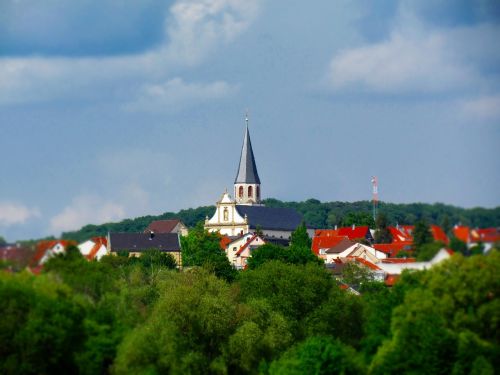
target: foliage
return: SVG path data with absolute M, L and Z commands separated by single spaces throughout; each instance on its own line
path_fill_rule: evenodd
M 355 295 L 339 287 L 323 265 L 311 262 L 293 264 L 278 260 L 266 260 L 254 269 L 241 271 L 231 283 L 226 282 L 226 276 L 206 269 L 205 265 L 177 270 L 169 258 L 156 251 L 145 252 L 144 257 L 108 256 L 90 262 L 70 248 L 68 254 L 57 256 L 48 261 L 42 274 L 0 272 L 0 372 L 7 374 L 79 373 L 84 374 L 130 373 L 215 374 L 291 374 L 354 373 L 393 374 L 408 373 L 493 374 L 500 365 L 500 253 L 493 249 L 486 255 L 463 256 L 458 254 L 426 271 L 405 271 L 392 289 L 375 281 L 360 268 L 347 268 L 345 278 L 362 293 Z M 207 255 L 210 259 L 219 239 L 203 231 L 195 231 L 190 241 L 192 260 Z
M 271 364 L 269 374 L 272 375 L 305 375 L 314 374 L 321 375 L 340 374 L 347 375 L 351 374 L 355 375 L 359 374 L 363 374 L 365 370 L 362 364 L 357 360 L 355 350 L 339 341 L 327 336 L 314 336 L 309 338 L 304 342 L 288 351 L 278 360 Z
M 243 300 L 257 299 L 262 298 L 266 299 L 274 310 L 280 312 L 292 325 L 301 320 L 316 308 L 326 299 L 333 284 L 332 279 L 322 266 L 311 263 L 304 265 L 297 265 L 287 264 L 277 261 L 269 261 L 256 269 L 243 272 L 240 276 L 239 283 Z
M 466 243 L 453 236 L 450 238 L 449 247 L 454 251 L 460 253 L 463 255 L 468 255 L 469 253 L 468 248 Z
M 428 244 L 433 242 L 433 237 L 429 225 L 425 219 L 416 221 L 414 229 L 412 233 L 413 239 L 413 246 L 417 249 L 423 245 Z
M 7 242 L 4 237 L 0 236 L 0 246 L 3 246 L 7 244 Z
M 74 353 L 78 351 L 84 341 L 83 328 L 84 305 L 71 297 L 71 289 L 50 277 L 43 276 L 36 278 L 26 275 L 11 275 L 4 273 L 0 273 L 0 309 L 2 316 L 0 323 L 0 372 L 4 374 L 74 373 L 77 369 Z
M 457 255 L 428 271 L 418 273 L 417 277 L 419 281 L 405 293 L 404 302 L 393 310 L 391 326 L 391 339 L 384 342 L 379 348 L 371 364 L 371 372 L 375 374 L 386 374 L 410 372 L 419 373 L 446 373 L 463 374 L 482 371 L 486 373 L 499 366 L 500 340 L 500 306 L 498 296 L 500 292 L 500 281 L 497 276 L 500 271 L 500 254 L 496 251 L 487 256 L 474 256 L 467 258 Z
M 348 213 L 341 219 L 341 226 L 350 227 L 353 225 L 360 226 L 368 226 L 372 229 L 375 225 L 375 223 L 372 214 L 365 212 L 353 211 Z
M 146 321 L 128 334 L 119 348 L 114 370 L 117 374 L 142 373 L 202 374 L 208 371 L 215 372 L 221 365 L 222 346 L 236 329 L 237 321 L 235 297 L 226 283 L 203 271 L 171 275 L 161 283 L 160 296 L 155 308 Z
M 417 248 L 416 256 L 416 260 L 419 261 L 430 261 L 437 253 L 437 252 L 445 246 L 443 243 L 439 242 L 433 242 L 425 244 L 424 244 Z
M 414 225 L 416 221 L 425 218 L 431 224 L 443 224 L 445 218 L 452 224 L 460 223 L 474 227 L 495 227 L 500 226 L 500 207 L 490 209 L 484 208 L 474 208 L 466 209 L 440 203 L 430 204 L 419 203 L 405 204 L 399 204 L 379 202 L 379 211 L 385 213 L 389 225 Z M 371 201 L 345 202 L 321 202 L 315 199 L 311 199 L 301 202 L 284 202 L 272 198 L 262 201 L 267 207 L 286 207 L 293 208 L 300 212 L 308 226 L 315 228 L 332 228 L 336 225 L 351 224 L 374 226 L 372 215 L 372 205 Z M 95 236 L 106 236 L 108 232 L 141 232 L 149 225 L 151 221 L 178 218 L 184 222 L 188 227 L 193 227 L 199 222 L 204 220 L 206 216 L 212 216 L 215 210 L 215 206 L 205 206 L 192 209 L 182 210 L 176 213 L 170 212 L 155 216 L 150 215 L 131 219 L 127 219 L 117 223 L 108 223 L 100 225 L 87 225 L 77 231 L 63 233 L 62 238 L 71 239 L 81 242 Z
M 375 236 L 374 237 L 375 243 L 392 243 L 393 238 L 392 237 L 391 233 L 388 228 L 388 224 L 387 217 L 382 213 L 377 216 Z
M 248 260 L 247 263 L 249 269 L 255 269 L 263 265 L 264 263 L 275 260 L 290 264 L 303 264 L 310 263 L 321 264 L 324 262 L 311 252 L 310 248 L 293 244 L 287 248 L 270 243 L 267 243 L 253 250 L 252 255 Z
M 304 222 L 302 222 L 291 235 L 291 246 L 298 248 L 299 247 L 303 247 L 309 249 L 311 248 L 311 240 L 307 232 L 307 230 L 306 226 Z
M 372 272 L 368 269 L 366 267 L 362 267 L 352 262 L 348 262 L 344 267 L 342 273 L 342 281 L 354 288 L 358 289 L 364 284 L 369 283 L 374 281 L 374 277 Z
M 177 266 L 176 260 L 172 255 L 165 252 L 162 252 L 157 249 L 150 249 L 143 252 L 140 257 L 136 258 L 138 263 L 145 269 L 149 270 L 152 275 L 162 269 L 175 269 Z
M 218 276 L 230 281 L 234 279 L 237 272 L 233 269 L 220 245 L 220 235 L 217 233 L 210 233 L 204 229 L 203 224 L 199 223 L 196 227 L 190 230 L 187 236 L 181 237 L 181 241 L 183 261 L 183 266 L 200 266 L 210 270 Z

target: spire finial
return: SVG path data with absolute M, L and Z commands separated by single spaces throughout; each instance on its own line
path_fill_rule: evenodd
M 245 118 L 246 126 L 248 127 L 249 118 L 248 117 L 248 109 L 246 109 Z

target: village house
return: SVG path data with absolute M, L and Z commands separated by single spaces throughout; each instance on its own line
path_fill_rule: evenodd
M 152 233 L 109 233 L 107 240 L 107 252 L 111 254 L 116 255 L 121 252 L 128 252 L 129 256 L 141 256 L 144 251 L 154 249 L 171 254 L 175 259 L 179 267 L 182 267 L 181 247 L 179 235 L 178 233 L 162 233 L 158 234 Z
M 107 247 L 107 239 L 104 237 L 94 237 L 78 245 L 78 250 L 79 248 L 81 254 L 88 260 L 100 260 L 104 256 L 108 254 Z
M 75 246 L 78 244 L 74 241 L 62 240 L 44 240 L 38 242 L 36 246 L 36 250 L 30 266 L 36 266 L 43 265 L 47 260 L 56 255 L 65 253 L 69 246 Z
M 188 233 L 188 228 L 183 222 L 178 219 L 171 219 L 167 220 L 158 220 L 151 222 L 148 226 L 144 231 L 144 233 L 153 233 L 157 234 L 168 233 L 178 233 L 183 236 L 186 236 Z
M 253 250 L 258 247 L 262 246 L 266 243 L 264 239 L 255 233 L 247 233 L 244 235 L 230 240 L 230 242 L 226 242 L 224 250 L 229 261 L 232 266 L 237 269 L 243 269 L 246 267 L 248 258 L 250 258 Z

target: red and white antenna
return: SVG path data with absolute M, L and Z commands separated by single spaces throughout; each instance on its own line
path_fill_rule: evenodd
M 373 216 L 374 220 L 376 220 L 378 208 L 378 180 L 376 176 L 373 176 L 371 180 L 372 186 L 372 194 L 373 212 Z

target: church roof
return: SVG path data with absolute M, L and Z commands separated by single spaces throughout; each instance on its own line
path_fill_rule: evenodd
M 239 183 L 260 184 L 260 178 L 259 178 L 256 165 L 252 147 L 247 123 L 240 159 L 239 167 L 235 181 L 235 183 Z
M 242 217 L 247 216 L 249 227 L 254 229 L 259 225 L 264 230 L 278 230 L 293 231 L 302 223 L 302 217 L 298 212 L 291 208 L 281 208 L 258 206 L 236 205 L 236 208 L 238 212 Z

